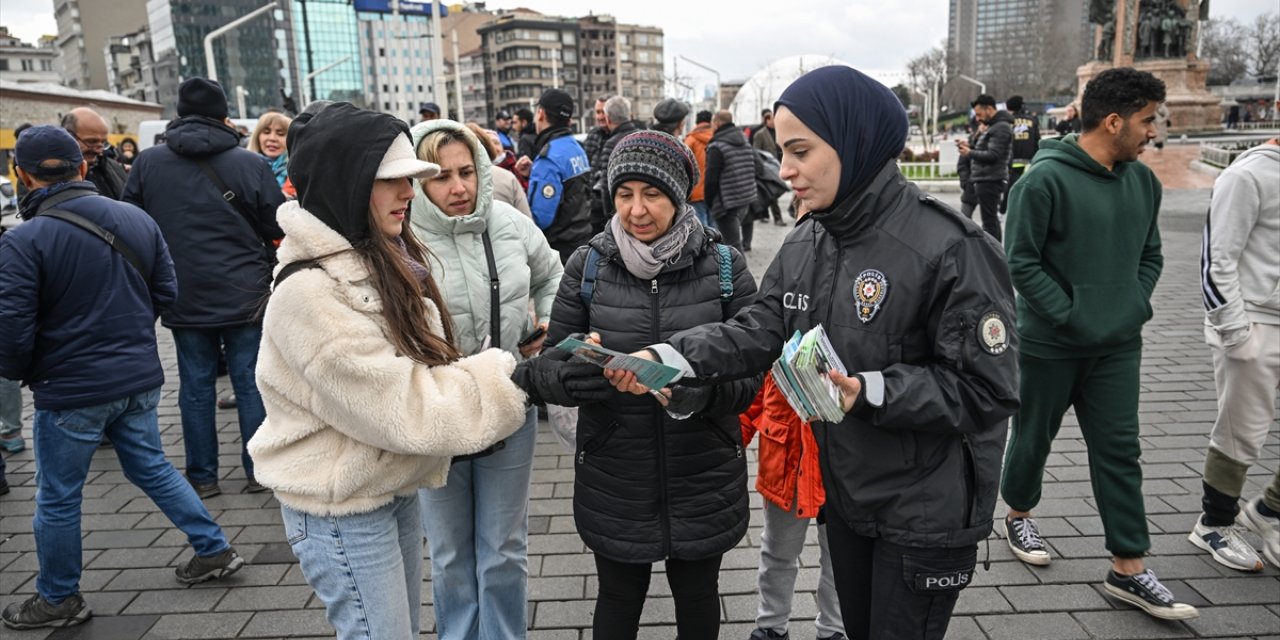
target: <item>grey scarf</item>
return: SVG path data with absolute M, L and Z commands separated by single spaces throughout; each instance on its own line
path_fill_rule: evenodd
M 633 275 L 642 279 L 652 279 L 658 274 L 664 265 L 679 258 L 682 250 L 695 226 L 700 224 L 692 207 L 686 203 L 676 215 L 671 227 L 660 237 L 647 244 L 633 237 L 623 229 L 618 215 L 614 215 L 610 222 L 610 229 L 627 270 Z

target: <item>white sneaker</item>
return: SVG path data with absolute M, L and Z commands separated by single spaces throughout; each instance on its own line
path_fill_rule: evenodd
M 1268 561 L 1274 566 L 1280 568 L 1280 518 L 1267 517 L 1258 511 L 1261 496 L 1256 496 L 1245 504 L 1237 514 L 1236 521 L 1261 537 L 1264 543 L 1263 552 Z
M 1249 572 L 1257 572 L 1263 569 L 1264 565 L 1251 545 L 1244 540 L 1239 529 L 1235 525 L 1219 526 L 1204 525 L 1200 518 L 1198 518 L 1188 538 L 1194 545 L 1210 553 L 1215 561 L 1232 569 Z

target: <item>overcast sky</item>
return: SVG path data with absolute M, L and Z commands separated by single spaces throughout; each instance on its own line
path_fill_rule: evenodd
M 643 0 L 623 2 L 601 2 L 597 0 L 489 0 L 488 9 L 507 9 L 524 6 L 553 15 L 585 15 L 591 12 L 613 14 L 622 22 L 652 25 L 664 29 L 668 74 L 675 55 L 683 55 L 719 71 L 723 80 L 744 80 L 773 59 L 799 54 L 831 55 L 866 71 L 900 71 L 908 60 L 945 39 L 948 16 L 948 0 L 900 0 L 896 2 L 857 0 L 803 0 L 787 2 L 755 2 L 679 0 Z M 56 34 L 52 0 L 0 0 L 0 23 L 20 38 L 31 42 L 43 34 Z M 1212 16 L 1249 20 L 1277 4 L 1272 0 L 1212 0 Z M 682 62 L 680 72 L 683 77 L 696 69 Z M 695 82 L 711 80 L 708 73 L 705 78 L 694 77 Z

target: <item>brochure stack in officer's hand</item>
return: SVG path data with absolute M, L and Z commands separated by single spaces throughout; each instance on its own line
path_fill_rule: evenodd
M 823 327 L 819 324 L 803 335 L 798 330 L 784 346 L 782 356 L 773 364 L 772 373 L 775 383 L 797 415 L 807 422 L 818 420 L 829 422 L 838 422 L 843 419 L 844 413 L 840 389 L 830 380 L 827 374 L 832 369 L 846 375 L 846 369 L 833 348 Z

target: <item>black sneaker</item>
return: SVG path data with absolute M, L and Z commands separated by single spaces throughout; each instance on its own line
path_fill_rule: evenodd
M 1016 557 L 1025 563 L 1038 566 L 1046 566 L 1050 564 L 1051 560 L 1049 553 L 1040 535 L 1035 520 L 1029 517 L 1017 518 L 1005 518 L 1005 535 L 1008 545 Z
M 267 492 L 269 489 L 255 480 L 257 479 L 249 479 L 246 485 L 241 491 L 241 493 L 252 494 Z
M 770 629 L 756 628 L 758 629 L 753 630 L 747 640 L 789 640 L 789 633 L 785 632 L 780 634 Z
M 1104 588 L 1107 593 L 1146 612 L 1153 617 L 1169 620 L 1181 620 L 1199 617 L 1199 611 L 1193 606 L 1175 601 L 1171 592 L 1162 584 L 1150 570 L 1130 576 L 1122 576 L 1111 570 L 1104 581 Z
M 6 478 L 0 477 L 0 496 L 6 495 L 10 493 L 10 488 L 9 484 Z
M 238 571 L 246 562 L 238 555 L 232 546 L 228 549 L 217 555 L 209 557 L 194 556 L 191 560 L 176 569 L 175 574 L 178 581 L 184 584 L 195 584 L 214 579 L 226 577 Z
M 76 593 L 57 605 L 52 605 L 37 593 L 33 595 L 25 601 L 8 605 L 0 616 L 7 627 L 20 630 L 48 627 L 58 628 L 79 625 L 92 617 L 92 612 L 87 606 L 80 593 Z

